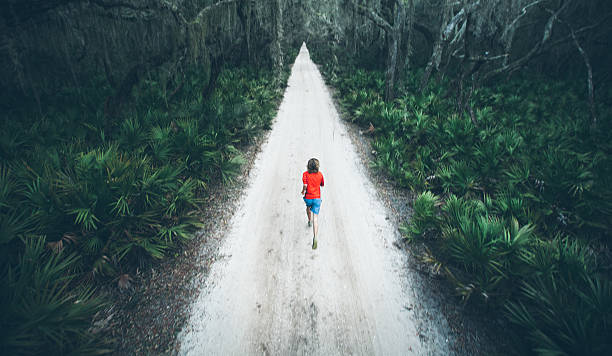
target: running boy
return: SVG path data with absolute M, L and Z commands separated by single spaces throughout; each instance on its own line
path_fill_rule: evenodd
M 312 249 L 317 249 L 318 221 L 318 216 L 321 204 L 321 196 L 320 187 L 325 185 L 322 173 L 319 170 L 319 161 L 315 158 L 311 158 L 307 164 L 307 171 L 303 173 L 302 179 L 303 181 L 303 188 L 301 194 L 304 195 L 304 200 L 306 204 L 306 213 L 308 217 L 308 227 L 313 226 L 313 238 Z

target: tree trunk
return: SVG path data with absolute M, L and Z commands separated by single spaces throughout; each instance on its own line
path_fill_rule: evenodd
M 440 34 L 437 40 L 430 60 L 427 65 L 423 79 L 421 83 L 421 89 L 427 86 L 430 76 L 434 68 L 438 69 L 441 62 L 443 52 L 446 46 L 450 41 L 455 29 L 459 23 L 463 22 L 466 17 L 473 11 L 480 6 L 480 0 L 467 4 L 465 4 L 461 10 L 451 18 L 453 4 L 450 0 L 446 0 L 444 19 L 440 30 Z
M 239 15 L 243 22 L 245 34 L 245 45 L 246 55 L 247 61 L 249 65 L 253 65 L 254 61 L 252 49 L 252 43 L 251 34 L 252 28 L 251 24 L 252 20 L 252 0 L 243 0 L 242 2 L 243 6 L 239 7 Z
M 440 33 L 433 46 L 432 54 L 429 61 L 426 66 L 423 78 L 420 86 L 421 90 L 427 86 L 430 77 L 433 70 L 434 66 L 438 66 L 440 62 L 443 49 L 443 45 L 445 40 L 445 30 L 447 26 L 451 4 L 451 0 L 446 0 L 444 6 L 442 10 L 444 14 L 443 19 L 441 26 Z
M 356 11 L 353 7 L 351 10 L 352 21 L 351 22 L 351 36 L 350 53 L 354 56 L 357 52 L 357 38 L 358 40 L 357 31 L 357 15 Z
M 415 13 L 414 0 L 407 0 L 407 7 L 405 10 L 406 14 L 404 24 L 404 29 L 407 29 L 408 31 L 405 42 L 404 59 L 404 63 L 402 69 L 403 73 L 410 68 L 410 61 L 412 54 L 413 50 L 412 45 L 413 35 L 415 28 L 414 19 Z M 405 33 L 403 29 L 402 34 Z
M 283 34 L 282 23 L 282 7 L 280 0 L 272 0 L 272 7 L 274 39 L 272 46 L 272 56 L 274 69 L 276 73 L 276 79 L 280 81 L 283 65 L 283 56 L 281 44 Z
M 589 105 L 591 113 L 592 121 L 592 126 L 597 126 L 597 118 L 594 97 L 593 72 L 589 56 L 580 44 L 573 29 L 570 28 L 572 38 L 576 47 L 580 54 L 583 58 L 587 71 L 587 83 L 588 89 Z
M 389 102 L 395 98 L 395 87 L 397 76 L 398 51 L 401 45 L 401 40 L 403 29 L 403 25 L 405 17 L 405 8 L 402 1 L 398 1 L 395 6 L 395 14 L 391 37 L 391 42 L 388 51 L 388 55 L 386 75 L 386 79 L 385 100 Z

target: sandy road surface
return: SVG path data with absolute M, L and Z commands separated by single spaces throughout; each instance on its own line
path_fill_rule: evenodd
M 258 354 L 285 355 L 365 355 L 448 354 L 437 327 L 427 327 L 429 335 L 425 341 L 418 336 L 418 325 L 424 323 L 406 306 L 418 304 L 415 294 L 402 276 L 403 255 L 390 244 L 397 238 L 396 229 L 385 219 L 386 213 L 362 167 L 319 73 L 303 46 L 293 68 L 286 93 L 270 136 L 256 160 L 247 191 L 220 252 L 222 258 L 214 264 L 200 295 L 192 305 L 189 320 L 179 336 L 181 355 L 235 355 Z M 311 250 L 312 230 L 307 227 L 301 191 L 301 176 L 310 157 L 319 157 L 326 184 L 323 188 L 318 250 Z

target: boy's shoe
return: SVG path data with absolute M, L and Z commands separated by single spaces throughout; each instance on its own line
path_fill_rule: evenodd
M 315 249 L 317 249 L 317 240 L 315 236 L 313 239 L 312 247 L 313 251 Z
M 311 227 L 312 226 L 312 222 L 310 221 L 308 221 L 308 227 Z

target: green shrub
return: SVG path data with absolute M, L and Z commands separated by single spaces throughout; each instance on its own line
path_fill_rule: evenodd
M 1 261 L 0 278 L 3 287 L 0 289 L 1 321 L 3 327 L 0 350 L 7 355 L 36 354 L 48 353 L 55 354 L 99 354 L 108 352 L 103 341 L 88 332 L 93 314 L 100 310 L 103 305 L 102 301 L 94 295 L 94 290 L 89 287 L 81 287 L 76 284 L 76 275 L 72 270 L 78 258 L 75 254 L 66 255 L 46 252 L 44 238 L 27 237 L 23 253 L 10 268 L 5 260 Z
M 0 273 L 2 279 L 3 325 L 7 327 L 0 350 L 1 354 L 38 354 L 44 351 L 56 354 L 93 354 L 106 351 L 90 333 L 91 319 L 101 304 L 94 292 L 93 286 L 114 281 L 118 273 L 129 273 L 166 256 L 194 236 L 194 231 L 202 226 L 202 217 L 197 214 L 211 184 L 230 184 L 238 175 L 245 161 L 240 150 L 265 129 L 269 129 L 282 94 L 270 72 L 242 68 L 226 69 L 219 74 L 214 92 L 206 92 L 210 77 L 200 68 L 192 68 L 185 77 L 169 78 L 154 72 L 133 88 L 132 99 L 116 117 L 107 116 L 104 100 L 115 93 L 100 77 L 78 90 L 67 88 L 56 96 L 42 97 L 40 105 L 44 115 L 26 99 L 2 107 L 12 109 L 0 112 L 3 130 L 0 139 Z
M 506 309 L 511 321 L 525 328 L 529 337 L 536 346 L 533 350 L 542 355 L 562 354 L 583 355 L 606 355 L 612 346 L 612 342 L 610 338 L 612 314 L 612 285 L 606 278 L 595 273 L 592 252 L 582 244 L 564 239 L 556 239 L 538 246 L 532 253 L 525 256 L 525 261 L 537 271 L 522 282 L 520 299 L 506 303 Z
M 603 354 L 610 349 L 610 278 L 594 264 L 597 251 L 606 250 L 611 240 L 612 202 L 612 186 L 608 183 L 612 172 L 611 110 L 608 105 L 599 105 L 601 119 L 596 128 L 591 127 L 588 106 L 575 82 L 521 77 L 475 89 L 470 99 L 473 113 L 457 112 L 456 101 L 446 93 L 454 91 L 446 80 L 430 81 L 429 87 L 421 91 L 419 73 L 408 73 L 398 90 L 398 99 L 388 103 L 383 102 L 382 72 L 354 68 L 355 61 L 338 56 L 339 65 L 334 68 L 334 82 L 348 119 L 362 125 L 374 124 L 372 147 L 375 152 L 372 166 L 386 174 L 398 184 L 415 192 L 412 218 L 400 228 L 409 239 L 423 239 L 431 249 L 437 270 L 444 270 L 463 300 L 508 308 L 507 318 L 524 328 L 530 337 L 534 351 L 541 354 Z
M 385 102 L 379 99 L 374 99 L 376 100 L 366 101 L 359 105 L 355 112 L 353 117 L 355 122 L 361 125 L 367 125 L 370 123 L 374 124 L 376 128 L 381 120 L 382 122 L 382 117 L 385 110 Z
M 427 191 L 420 194 L 415 200 L 413 214 L 408 229 L 409 237 L 414 238 L 420 238 L 424 237 L 429 233 L 435 233 L 441 231 L 441 221 L 438 216 L 437 208 L 440 204 L 439 198 L 430 192 Z

